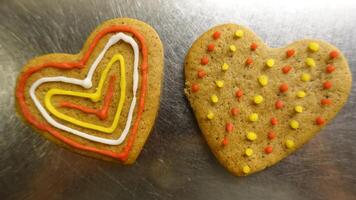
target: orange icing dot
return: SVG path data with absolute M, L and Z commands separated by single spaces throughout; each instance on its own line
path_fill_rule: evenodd
M 198 84 L 194 83 L 193 85 L 192 83 L 191 89 L 193 93 L 198 92 L 200 88 L 200 86 Z
M 271 125 L 273 125 L 273 126 L 278 124 L 278 122 L 277 118 L 273 117 L 270 119 Z
M 319 117 L 316 118 L 316 124 L 319 125 L 323 125 L 325 123 L 325 119 L 319 116 Z
M 329 99 L 325 98 L 327 99 L 322 99 L 321 102 L 322 105 L 330 105 L 332 103 L 331 99 Z
M 269 140 L 273 140 L 276 136 L 276 133 L 272 131 L 271 130 L 268 134 L 268 138 Z
M 228 122 L 226 125 L 226 132 L 230 133 L 233 131 L 233 127 L 234 128 L 232 123 Z
M 203 65 L 207 65 L 209 61 L 208 57 L 207 56 L 203 56 L 201 59 L 201 64 Z
M 339 52 L 335 50 L 334 50 L 330 52 L 329 55 L 331 59 L 335 59 L 335 58 L 339 57 Z
M 280 92 L 282 92 L 283 93 L 288 91 L 288 84 L 286 83 L 282 83 L 279 88 Z
M 284 105 L 283 101 L 279 100 L 278 99 L 275 103 L 275 107 L 276 109 L 280 109 L 284 107 Z
M 252 43 L 250 47 L 251 50 L 254 51 L 258 48 L 258 44 L 256 43 Z
M 205 71 L 201 69 L 199 69 L 197 74 L 199 78 L 203 78 L 207 75 Z
M 250 65 L 253 64 L 253 59 L 251 58 L 247 58 L 245 62 L 246 65 Z
M 239 109 L 234 107 L 233 107 L 230 112 L 231 112 L 231 115 L 234 116 L 238 115 L 239 113 Z
M 208 51 L 211 52 L 214 50 L 215 46 L 214 44 L 209 44 L 207 48 Z
M 330 89 L 332 87 L 332 83 L 329 81 L 325 81 L 323 84 L 323 88 L 326 89 Z
M 294 49 L 290 49 L 286 51 L 286 57 L 289 58 L 293 56 L 294 56 L 295 52 L 295 50 Z
M 326 73 L 332 73 L 335 69 L 335 67 L 334 66 L 330 64 L 330 66 L 329 64 L 326 68 Z
M 272 153 L 273 149 L 272 146 L 267 146 L 264 148 L 264 152 L 267 154 L 268 154 Z
M 284 74 L 288 74 L 292 68 L 292 67 L 288 65 L 286 66 L 285 66 L 281 69 Z
M 222 142 L 222 145 L 225 146 L 228 144 L 228 140 L 226 136 L 225 136 Z
M 213 38 L 216 40 L 220 37 L 221 33 L 219 31 L 215 31 L 213 34 Z

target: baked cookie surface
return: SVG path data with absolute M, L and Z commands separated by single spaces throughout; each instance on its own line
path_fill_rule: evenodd
M 48 139 L 69 149 L 85 155 L 111 161 L 120 161 L 125 164 L 133 163 L 138 156 L 153 126 L 158 110 L 163 67 L 163 47 L 158 35 L 152 27 L 145 23 L 134 19 L 126 18 L 117 18 L 105 22 L 93 31 L 78 54 L 62 54 L 58 53 L 45 55 L 34 58 L 27 63 L 19 75 L 15 93 L 16 93 L 17 110 L 22 119 Z
M 308 141 L 337 114 L 347 100 L 350 91 L 352 79 L 346 59 L 338 49 L 326 42 L 318 40 L 300 40 L 281 48 L 270 48 L 254 33 L 245 27 L 233 24 L 225 24 L 210 29 L 196 40 L 187 54 L 185 62 L 185 92 L 197 119 L 200 128 L 210 148 L 221 164 L 234 174 L 238 176 L 248 175 L 261 170 L 278 162 L 299 148 Z

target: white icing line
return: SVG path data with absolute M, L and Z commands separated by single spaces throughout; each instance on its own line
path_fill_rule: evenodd
M 130 36 L 120 32 L 112 36 L 108 41 L 104 48 L 91 66 L 87 75 L 85 79 L 78 79 L 61 76 L 53 77 L 45 77 L 38 80 L 30 86 L 30 95 L 37 108 L 48 123 L 59 129 L 69 132 L 73 134 L 92 141 L 101 143 L 109 145 L 118 145 L 122 143 L 125 139 L 129 131 L 131 124 L 134 110 L 136 103 L 136 93 L 138 88 L 138 84 L 139 74 L 138 75 L 139 50 L 138 46 L 135 40 Z M 98 65 L 104 56 L 106 52 L 109 48 L 115 44 L 120 41 L 120 39 L 130 44 L 133 49 L 134 53 L 133 85 L 133 96 L 129 110 L 128 116 L 125 127 L 118 139 L 108 139 L 95 136 L 82 132 L 64 125 L 58 122 L 50 116 L 50 115 L 42 105 L 37 98 L 35 94 L 36 89 L 43 83 L 54 82 L 62 82 L 69 83 L 81 86 L 87 89 L 92 88 L 92 77 Z

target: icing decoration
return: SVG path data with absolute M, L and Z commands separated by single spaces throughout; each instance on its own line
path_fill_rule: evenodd
M 239 98 L 243 96 L 243 90 L 239 89 L 238 89 L 235 94 L 236 97 Z
M 316 65 L 315 61 L 313 60 L 315 59 L 310 58 L 306 58 L 305 62 L 307 66 L 311 67 L 315 67 Z
M 288 91 L 288 84 L 286 83 L 282 83 L 279 88 L 280 92 L 282 92 L 283 93 Z
M 300 98 L 304 98 L 306 95 L 307 94 L 303 91 L 301 90 L 297 92 L 296 96 Z
M 288 65 L 286 66 L 285 66 L 281 69 L 284 74 L 288 74 L 292 68 L 292 67 Z
M 220 80 L 216 80 L 218 81 L 215 81 L 215 83 L 218 88 L 222 88 L 224 85 L 224 81 Z
M 278 99 L 275 103 L 275 107 L 276 109 L 280 109 L 284 107 L 284 105 L 283 101 L 279 100 Z
M 299 122 L 295 120 L 291 120 L 289 124 L 292 129 L 298 129 L 299 127 Z
M 257 139 L 257 137 L 256 133 L 252 132 L 248 132 L 246 135 L 246 138 L 251 141 L 253 141 Z
M 248 147 L 245 151 L 245 155 L 249 157 L 253 155 L 253 149 L 249 148 Z
M 253 63 L 253 59 L 249 57 L 249 58 L 246 59 L 245 64 L 248 65 L 252 65 Z
M 276 136 L 275 132 L 271 131 L 268 133 L 268 138 L 269 140 L 273 140 Z
M 118 124 L 123 105 L 125 101 L 126 95 L 126 81 L 125 64 L 124 59 L 121 54 L 115 54 L 102 72 L 96 92 L 92 93 L 88 93 L 71 91 L 58 89 L 50 89 L 46 94 L 44 99 L 46 108 L 55 116 L 58 118 L 76 125 L 86 128 L 106 133 L 112 133 L 116 128 Z M 52 96 L 57 95 L 61 95 L 79 97 L 91 99 L 92 101 L 96 102 L 100 99 L 104 83 L 111 67 L 116 61 L 120 61 L 120 71 L 121 75 L 120 80 L 120 98 L 118 106 L 111 126 L 107 127 L 91 124 L 69 116 L 60 112 L 51 104 L 51 100 Z M 74 134 L 72 130 L 68 129 L 69 127 L 63 125 L 58 127 L 59 123 L 52 125 L 65 131 L 70 132 Z M 53 79 L 54 81 L 61 79 Z M 74 85 L 75 83 L 68 81 Z M 47 80 L 42 83 L 47 82 L 49 78 Z M 49 118 L 44 117 L 48 120 Z
M 194 83 L 193 85 L 192 83 L 191 89 L 193 93 L 195 93 L 199 91 L 200 87 L 198 84 Z
M 236 50 L 236 46 L 235 45 L 231 45 L 230 44 L 229 49 L 231 52 L 235 52 Z
M 262 75 L 258 77 L 259 84 L 262 86 L 266 86 L 268 83 L 268 77 L 266 75 Z
M 273 149 L 272 146 L 267 146 L 264 148 L 264 152 L 267 154 L 268 154 L 272 153 Z
M 301 80 L 305 82 L 306 82 L 310 81 L 311 77 L 310 74 L 307 73 L 303 73 L 301 76 Z
M 226 136 L 225 136 L 222 142 L 222 145 L 225 146 L 228 144 L 228 141 Z
M 256 43 L 252 43 L 250 47 L 251 50 L 254 51 L 258 48 L 258 44 Z
M 309 43 L 308 47 L 310 51 L 315 52 L 317 52 L 319 49 L 319 44 L 315 42 L 310 42 L 312 43 Z
M 216 95 L 212 95 L 211 98 L 211 102 L 213 103 L 217 103 L 218 101 L 218 97 Z
M 289 149 L 290 149 L 294 148 L 295 144 L 293 140 L 287 139 L 285 142 L 285 146 Z
M 326 89 L 330 89 L 332 87 L 332 83 L 329 81 L 325 81 L 323 84 L 323 88 Z
M 213 44 L 209 44 L 207 50 L 210 52 L 214 51 L 215 45 Z
M 246 174 L 250 173 L 251 169 L 250 168 L 248 165 L 244 165 L 242 168 L 242 172 L 245 174 Z
M 85 52 L 83 57 L 79 62 L 57 63 L 51 62 L 31 67 L 24 71 L 20 77 L 18 86 L 16 90 L 16 97 L 19 103 L 19 107 L 27 120 L 30 123 L 40 130 L 49 132 L 50 134 L 68 145 L 80 150 L 88 151 L 119 159 L 123 161 L 126 160 L 134 142 L 136 137 L 139 124 L 143 112 L 146 93 L 147 85 L 147 48 L 144 37 L 136 30 L 128 26 L 123 25 L 119 26 L 113 25 L 102 30 L 95 36 L 87 51 Z M 116 32 L 120 32 L 120 31 L 132 33 L 138 40 L 141 44 L 142 59 L 141 70 L 141 77 L 142 75 L 139 105 L 137 111 L 136 118 L 132 126 L 131 133 L 122 151 L 118 153 L 108 150 L 99 149 L 95 147 L 84 145 L 64 136 L 59 132 L 46 123 L 41 122 L 31 114 L 31 112 L 27 106 L 24 93 L 26 83 L 30 76 L 44 68 L 53 67 L 62 69 L 81 68 L 85 67 L 85 65 L 94 49 L 102 37 L 109 33 Z
M 261 95 L 257 95 L 253 97 L 255 98 L 253 100 L 255 104 L 259 104 L 263 102 L 264 100 L 264 99 Z
M 319 116 L 319 117 L 316 118 L 316 124 L 319 125 L 323 125 L 325 123 L 325 119 Z
M 205 56 L 201 58 L 201 65 L 207 65 L 209 61 L 208 57 L 206 56 Z
M 249 115 L 249 120 L 252 122 L 254 122 L 258 121 L 258 114 L 257 113 L 253 113 Z
M 286 57 L 289 58 L 295 55 L 295 50 L 294 49 L 290 49 L 286 51 Z
M 332 102 L 331 99 L 322 99 L 321 102 L 322 105 L 331 105 Z
M 235 33 L 235 37 L 237 38 L 241 38 L 245 35 L 244 34 L 243 30 L 237 30 Z
M 298 105 L 296 106 L 295 106 L 294 110 L 296 111 L 294 112 L 301 113 L 303 112 L 303 107 L 299 105 Z
M 330 73 L 329 74 L 333 72 L 335 69 L 335 67 L 333 65 L 329 64 L 326 68 L 326 73 Z
M 201 69 L 199 69 L 197 75 L 198 73 L 198 78 L 203 78 L 207 75 L 205 71 Z
M 339 55 L 338 51 L 334 50 L 335 51 L 331 51 L 329 54 L 330 58 L 333 59 L 340 57 L 339 56 Z
M 214 112 L 213 114 L 210 110 L 207 115 L 207 117 L 210 121 L 211 120 L 214 118 Z
M 239 113 L 239 109 L 234 107 L 234 108 L 231 109 L 231 115 L 234 116 L 238 115 Z
M 228 122 L 226 125 L 226 132 L 231 133 L 232 132 L 234 127 L 232 123 Z
M 219 39 L 219 38 L 221 34 L 219 31 L 215 31 L 213 34 L 213 38 L 216 40 Z
M 270 119 L 271 125 L 273 125 L 273 126 L 278 124 L 278 122 L 277 118 L 273 117 Z
M 112 100 L 114 94 L 115 82 L 116 78 L 115 76 L 111 76 L 106 96 L 105 96 L 103 105 L 101 109 L 96 109 L 88 108 L 84 106 L 79 105 L 69 102 L 64 101 L 60 102 L 60 106 L 63 107 L 69 108 L 76 109 L 89 114 L 94 114 L 102 120 L 106 119 L 108 116 L 109 107 Z
M 271 68 L 272 67 L 274 66 L 275 62 L 275 60 L 273 59 L 269 59 L 266 61 L 266 65 Z
M 226 63 L 223 63 L 222 67 L 220 68 L 224 71 L 227 71 L 229 67 L 230 66 Z

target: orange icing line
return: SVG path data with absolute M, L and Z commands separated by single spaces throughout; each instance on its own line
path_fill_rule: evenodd
M 18 85 L 16 89 L 16 97 L 18 101 L 20 109 L 22 112 L 26 120 L 40 130 L 49 132 L 50 134 L 68 145 L 80 150 L 92 152 L 118 159 L 122 161 L 126 160 L 134 142 L 136 137 L 139 124 L 143 113 L 145 100 L 147 89 L 147 76 L 148 70 L 147 61 L 148 51 L 144 37 L 138 31 L 131 27 L 126 25 L 113 25 L 102 30 L 97 34 L 87 50 L 81 60 L 76 62 L 50 62 L 35 66 L 30 67 L 20 75 Z M 91 146 L 84 145 L 64 136 L 58 131 L 46 122 L 40 122 L 30 111 L 26 104 L 24 90 L 29 77 L 33 74 L 47 67 L 53 67 L 63 69 L 84 68 L 90 56 L 100 40 L 103 37 L 107 34 L 114 32 L 128 32 L 133 34 L 141 43 L 142 60 L 141 67 L 141 84 L 139 101 L 136 118 L 132 126 L 131 131 L 126 144 L 121 152 L 119 153 L 108 150 L 99 149 Z
M 101 120 L 107 119 L 108 115 L 109 107 L 112 100 L 113 94 L 114 96 L 115 82 L 116 78 L 115 76 L 111 76 L 106 96 L 105 96 L 103 105 L 101 109 L 94 109 L 84 106 L 80 105 L 65 101 L 60 102 L 60 107 L 64 107 L 69 108 L 76 109 L 89 114 L 94 114 L 98 116 Z

